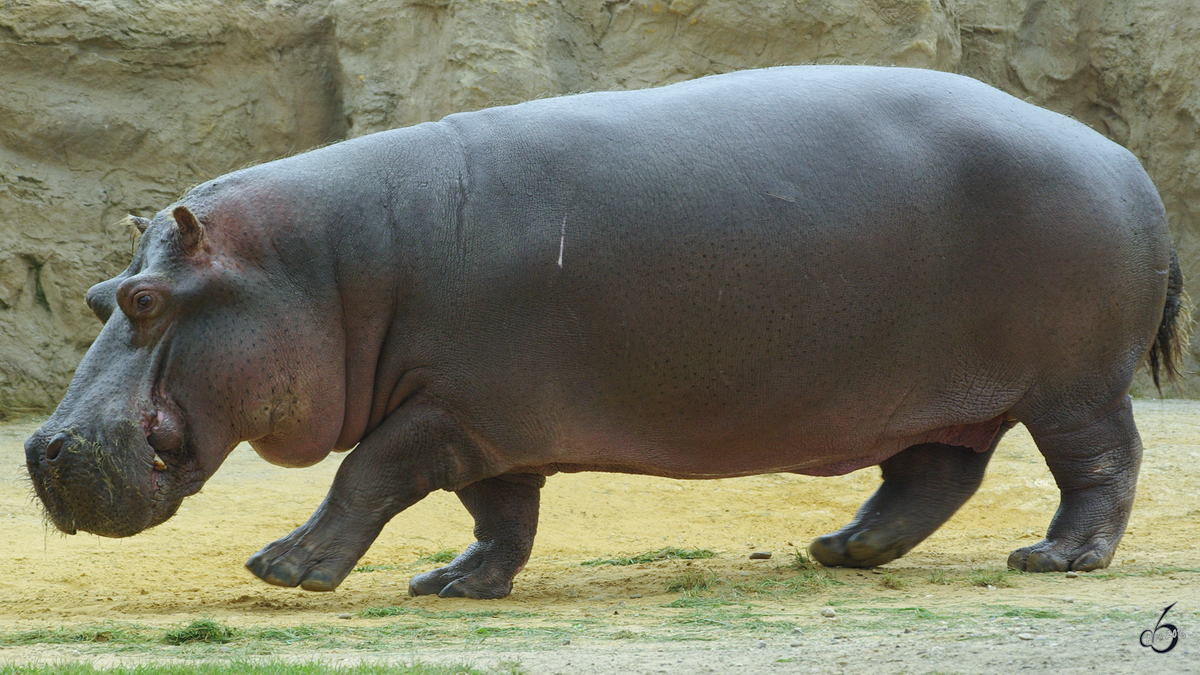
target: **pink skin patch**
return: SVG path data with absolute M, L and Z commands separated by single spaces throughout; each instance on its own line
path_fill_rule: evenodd
M 166 414 L 161 409 L 143 417 L 143 428 L 148 443 L 156 454 L 163 452 L 169 452 L 179 449 L 183 443 L 182 435 L 173 416 Z M 164 470 L 157 465 L 154 470 L 159 471 Z

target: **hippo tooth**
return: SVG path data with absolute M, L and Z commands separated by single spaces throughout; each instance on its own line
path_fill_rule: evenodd
M 166 471 L 167 466 L 156 452 L 153 459 L 154 468 L 159 471 Z

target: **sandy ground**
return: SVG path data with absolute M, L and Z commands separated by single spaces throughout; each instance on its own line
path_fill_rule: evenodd
M 26 481 L 21 443 L 37 421 L 0 426 L 0 571 L 0 637 L 21 631 L 113 621 L 160 628 L 208 617 L 235 627 L 278 626 L 378 627 L 405 620 L 440 629 L 413 633 L 404 641 L 356 648 L 340 643 L 325 650 L 271 643 L 232 656 L 470 663 L 489 668 L 516 662 L 528 673 L 791 672 L 1009 672 L 1013 671 L 1200 673 L 1200 402 L 1138 401 L 1134 406 L 1146 449 L 1133 519 L 1110 571 L 1080 575 L 1010 575 L 1011 587 L 986 588 L 969 583 L 972 571 L 1002 569 L 1009 550 L 1040 539 L 1058 502 L 1055 484 L 1027 434 L 1019 426 L 1004 439 L 979 492 L 952 520 L 909 555 L 877 573 L 834 570 L 834 582 L 809 593 L 771 593 L 761 590 L 796 573 L 782 568 L 812 537 L 840 527 L 878 484 L 877 468 L 832 478 L 773 475 L 707 482 L 596 474 L 552 476 L 544 492 L 539 533 L 531 561 L 507 600 L 484 602 L 407 597 L 406 579 L 431 566 L 415 559 L 442 549 L 461 550 L 471 539 L 471 521 L 452 494 L 438 492 L 394 519 L 361 563 L 384 568 L 352 574 L 334 594 L 268 587 L 245 570 L 242 563 L 259 548 L 302 523 L 323 497 L 338 463 L 336 458 L 302 471 L 275 468 L 241 446 L 199 495 L 189 498 L 172 521 L 125 541 L 48 531 Z M 227 658 L 230 647 L 176 651 L 165 646 L 132 653 L 75 645 L 0 646 L 0 664 L 75 658 L 105 665 L 158 658 Z M 701 561 L 667 561 L 631 566 L 580 566 L 581 561 L 660 549 L 665 546 L 713 549 L 720 557 Z M 665 591 L 666 582 L 696 568 L 721 581 L 707 597 L 725 600 L 715 607 L 679 607 L 680 594 Z M 1168 619 L 1182 631 L 1177 648 L 1162 655 L 1138 645 L 1139 636 L 1173 602 Z M 402 618 L 363 619 L 359 612 L 374 607 L 401 607 Z M 770 561 L 750 561 L 750 551 L 773 551 Z

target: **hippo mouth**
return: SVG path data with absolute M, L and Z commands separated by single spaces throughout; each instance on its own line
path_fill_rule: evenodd
M 164 522 L 173 516 L 185 498 L 199 492 L 209 476 L 199 465 L 196 452 L 190 443 L 185 443 L 176 452 L 160 453 L 151 448 L 151 457 L 149 461 L 148 480 L 149 485 L 147 522 L 141 529 L 148 529 Z
M 177 434 L 173 443 L 163 443 L 163 435 L 152 433 L 161 417 L 156 414 L 143 417 L 142 424 L 125 422 L 108 434 L 97 434 L 97 440 L 91 440 L 74 428 L 57 433 L 36 456 L 27 456 L 27 465 L 34 490 L 44 505 L 47 520 L 63 533 L 75 534 L 80 530 L 107 537 L 127 537 L 165 522 L 177 511 L 183 499 L 199 491 L 208 476 L 201 466 L 195 446 L 184 435 Z
M 183 415 L 167 413 L 165 407 L 160 407 L 152 413 L 144 415 L 142 425 L 150 458 L 141 457 L 142 462 L 148 464 L 151 491 L 150 498 L 152 506 L 169 505 L 169 512 L 153 524 L 160 524 L 173 514 L 183 499 L 199 491 L 209 476 L 198 460 L 199 454 L 192 441 L 182 430 L 178 421 Z

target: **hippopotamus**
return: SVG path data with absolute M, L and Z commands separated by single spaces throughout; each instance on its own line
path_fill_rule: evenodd
M 883 482 L 847 526 L 811 541 L 810 554 L 825 566 L 875 567 L 905 554 L 945 522 L 976 490 L 1000 438 L 1016 422 L 1026 425 L 1058 484 L 1061 500 L 1044 540 L 1011 553 L 1008 566 L 1032 572 L 1099 569 L 1109 564 L 1129 519 L 1142 451 L 1127 392 L 1136 370 L 1147 360 L 1155 376 L 1176 373 L 1188 311 L 1160 197 L 1135 156 L 1081 123 L 1026 103 L 965 76 L 903 68 L 811 66 L 733 72 L 640 91 L 587 93 L 457 114 L 435 122 L 368 135 L 224 175 L 196 187 L 150 219 L 132 218 L 143 233 L 127 270 L 89 289 L 86 301 L 103 323 L 57 410 L 26 443 L 28 473 L 56 528 L 122 538 L 166 521 L 243 440 L 271 463 L 301 468 L 348 449 L 325 500 L 306 523 L 249 558 L 248 569 L 268 583 L 326 592 L 340 585 L 389 520 L 434 490 L 454 491 L 474 520 L 476 541 L 449 564 L 411 579 L 410 593 L 473 598 L 503 598 L 530 557 L 545 478 L 560 472 L 600 471 L 702 480 L 781 471 L 827 477 L 878 464 Z

